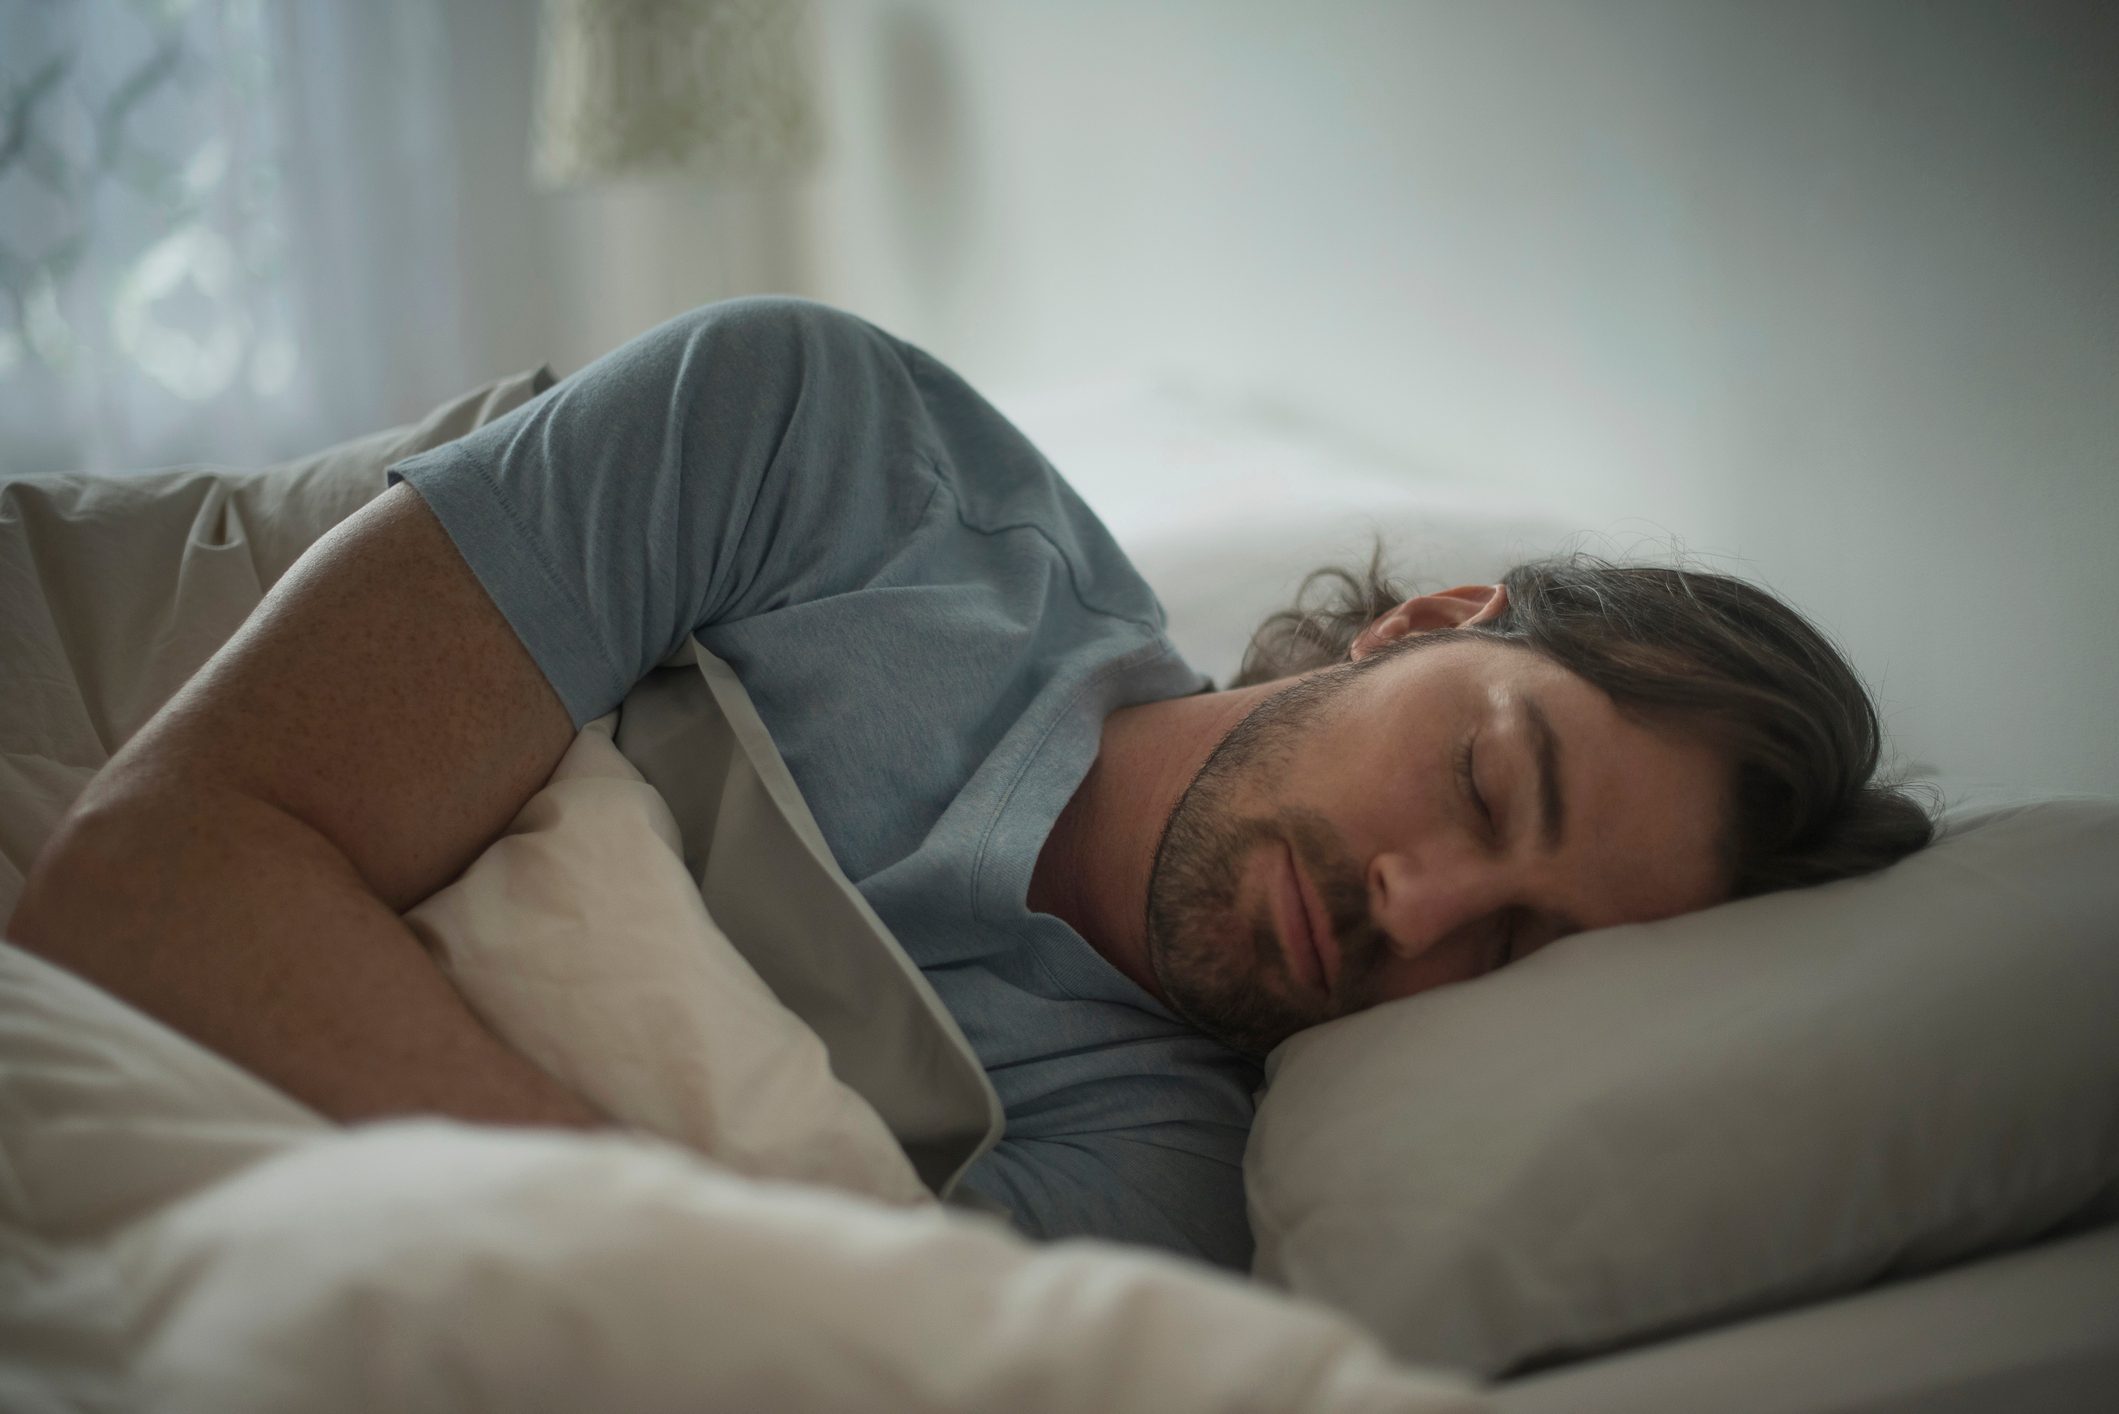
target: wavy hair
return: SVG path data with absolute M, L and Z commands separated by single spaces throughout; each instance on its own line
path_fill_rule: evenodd
M 1934 838 L 1934 821 L 1906 782 L 1877 777 L 1883 744 L 1879 715 L 1865 686 L 1840 651 L 1807 619 L 1767 591 L 1730 576 L 1690 569 L 1619 564 L 1574 551 L 1518 565 L 1502 578 L 1509 599 L 1502 614 L 1482 624 L 1400 639 L 1364 663 L 1449 638 L 1488 638 L 1528 649 L 1590 681 L 1636 723 L 1674 727 L 1716 747 L 1731 766 L 1733 788 L 1721 846 L 1733 899 L 1869 873 L 1922 848 Z M 1254 635 L 1232 688 L 1272 681 L 1345 661 L 1360 630 L 1410 596 L 1386 574 L 1380 542 L 1364 572 L 1329 566 L 1306 577 L 1294 605 L 1269 617 Z

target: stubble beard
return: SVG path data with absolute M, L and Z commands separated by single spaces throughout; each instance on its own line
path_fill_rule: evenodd
M 1262 701 L 1217 745 L 1169 814 L 1152 866 L 1147 905 L 1147 957 L 1170 1008 L 1188 1024 L 1239 1051 L 1261 1057 L 1293 1033 L 1357 1008 L 1381 949 L 1368 915 L 1361 870 L 1321 812 L 1290 805 L 1262 812 L 1244 802 L 1278 799 L 1295 746 L 1330 713 L 1357 671 L 1340 667 L 1312 675 Z M 1238 905 L 1243 873 L 1262 849 L 1291 848 L 1316 886 L 1341 954 L 1340 972 L 1328 997 L 1301 985 L 1291 973 L 1270 908 L 1246 915 Z

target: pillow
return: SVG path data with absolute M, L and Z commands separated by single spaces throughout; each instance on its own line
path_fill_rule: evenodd
M 1251 636 L 1268 614 L 1289 606 L 1305 574 L 1327 564 L 1361 568 L 1380 534 L 1391 562 L 1413 573 L 1419 591 L 1492 581 L 1516 562 L 1564 548 L 1585 521 L 1558 507 L 1497 490 L 1438 480 L 1403 460 L 1364 448 L 1298 415 L 1171 383 L 1122 381 L 1000 396 L 995 401 L 1097 513 L 1165 607 L 1168 635 L 1189 663 L 1224 684 L 1235 674 Z
M 834 1076 L 823 1043 L 764 983 L 710 917 L 684 862 L 680 831 L 665 802 L 613 744 L 613 713 L 583 727 L 543 787 L 459 878 L 411 910 L 405 918 L 473 1009 L 501 1038 L 557 1079 L 626 1124 L 687 1144 L 746 1176 L 818 1182 L 899 1204 L 929 1201 L 928 1193 L 876 1110 Z
M 1299 1034 L 1276 1051 L 1245 1161 L 1259 1275 L 1358 1315 L 1400 1356 L 1491 1376 L 1854 1289 L 2119 1211 L 2119 801 L 2049 799 L 2018 805 L 1958 804 L 1939 843 L 1873 876 L 1733 903 L 1681 918 L 1578 935 L 1478 981 L 1443 988 Z
M 778 1001 L 713 922 L 679 856 L 679 830 L 662 800 L 611 742 L 609 716 L 583 728 L 545 785 L 462 875 L 406 916 L 473 1008 L 500 1035 L 621 1122 L 695 1148 L 747 1176 L 823 1183 L 892 1203 L 928 1203 L 930 1196 L 876 1111 L 833 1075 L 820 1039 Z M 75 975 L 0 942 L 0 1222 L 49 1243 L 96 1242 L 263 1157 L 334 1127 L 270 1085 Z

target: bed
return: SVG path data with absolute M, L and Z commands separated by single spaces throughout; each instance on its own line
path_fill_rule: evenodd
M 411 1120 L 343 1129 L 82 981 L 0 944 L 0 1404 L 11 1409 L 695 1408 L 977 1410 L 2086 1410 L 2112 1407 L 2119 1365 L 2119 802 L 1951 781 L 1942 843 L 1878 876 L 1566 940 L 1501 973 L 1306 1032 L 1273 1055 L 1246 1166 L 1258 1258 L 1250 1282 L 1162 1256 L 1080 1241 L 1036 1247 L 949 1198 L 954 1177 L 998 1133 L 998 1106 L 947 1016 L 834 865 L 735 677 L 693 642 L 578 736 L 550 782 L 467 873 L 407 916 L 491 1026 L 629 1126 L 596 1138 Z M 0 487 L 0 637 L 9 687 L 0 715 L 0 918 L 72 795 L 233 629 L 310 542 L 381 490 L 384 465 L 509 412 L 550 384 L 540 369 L 472 390 L 420 420 L 276 469 L 25 480 Z M 1421 479 L 1316 427 L 1180 387 L 1131 382 L 1004 398 L 1001 404 L 1099 510 L 1166 604 L 1173 640 L 1224 682 L 1251 627 L 1319 563 L 1358 561 L 1376 531 L 1430 588 L 1478 580 L 1571 538 L 1565 514 Z

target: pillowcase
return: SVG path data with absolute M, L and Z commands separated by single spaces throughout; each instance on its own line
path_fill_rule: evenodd
M 1300 1034 L 1276 1050 L 1245 1163 L 1259 1275 L 1358 1315 L 1401 1357 L 1494 1375 L 1838 1293 L 2037 1236 L 2059 1225 L 2119 1217 L 2119 872 L 2119 801 L 2053 798 L 2028 804 L 1958 806 L 1936 845 L 1872 876 L 1733 903 L 1678 919 L 1577 935 L 1479 981 L 1442 988 Z
M 577 1093 L 627 1124 L 691 1146 L 746 1176 L 824 1183 L 898 1204 L 932 1200 L 876 1110 L 834 1075 L 822 1040 L 778 1000 L 711 918 L 685 865 L 680 831 L 667 805 L 611 740 L 615 712 L 583 727 L 544 786 L 461 876 L 404 916 L 474 1011 L 506 1042 Z

